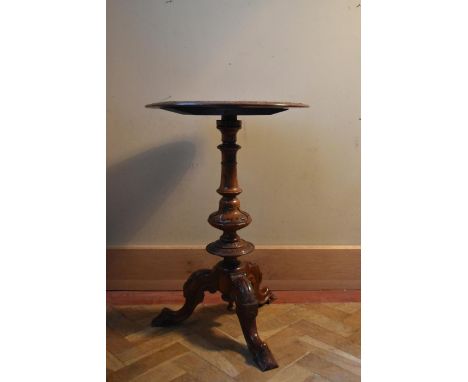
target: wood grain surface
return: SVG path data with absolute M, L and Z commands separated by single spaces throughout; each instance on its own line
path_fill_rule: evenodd
M 162 310 L 163 305 L 147 305 L 107 306 L 107 381 L 136 381 L 140 382 L 157 381 L 216 381 L 347 382 L 360 382 L 360 327 L 360 303 L 321 303 L 316 304 L 273 304 L 262 307 L 257 319 L 261 336 L 267 341 L 279 364 L 279 368 L 263 372 L 253 365 L 236 315 L 226 311 L 226 305 L 201 305 L 189 320 L 180 326 L 167 328 L 151 328 L 149 324 L 152 318 Z
M 248 261 L 258 262 L 263 274 L 264 285 L 274 290 L 327 290 L 360 289 L 360 246 L 257 246 L 254 252 L 243 258 Z M 218 261 L 218 257 L 207 254 L 203 246 L 161 246 L 157 247 L 129 247 L 107 248 L 107 290 L 113 290 L 134 291 L 139 290 L 181 290 L 184 282 L 193 271 L 203 268 L 210 268 Z

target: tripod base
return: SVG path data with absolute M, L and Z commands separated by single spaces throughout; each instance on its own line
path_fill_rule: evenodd
M 177 311 L 165 308 L 161 312 L 152 322 L 152 326 L 167 326 L 177 324 L 188 318 L 192 313 L 197 305 L 203 301 L 205 291 L 214 293 L 218 291 L 222 293 L 222 298 L 229 303 L 228 309 L 236 311 L 246 342 L 255 362 L 262 371 L 273 369 L 279 367 L 267 345 L 260 338 L 257 331 L 256 322 L 258 307 L 274 300 L 274 294 L 267 288 L 260 288 L 262 277 L 258 265 L 248 262 L 233 264 L 225 260 L 215 265 L 213 269 L 204 269 L 194 272 L 188 279 L 184 285 L 183 290 L 185 301 L 184 305 Z

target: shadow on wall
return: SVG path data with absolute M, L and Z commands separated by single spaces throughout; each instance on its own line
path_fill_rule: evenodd
M 192 142 L 182 141 L 156 147 L 134 156 L 108 168 L 106 181 L 107 185 L 107 245 L 124 244 L 130 240 L 158 210 L 177 185 L 193 161 L 195 154 L 195 146 Z

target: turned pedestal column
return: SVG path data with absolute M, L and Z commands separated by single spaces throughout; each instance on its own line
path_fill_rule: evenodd
M 221 181 L 217 192 L 221 195 L 218 210 L 209 215 L 208 222 L 214 227 L 224 231 L 219 239 L 207 245 L 206 250 L 211 254 L 223 258 L 211 269 L 204 269 L 194 272 L 182 287 L 186 303 L 176 312 L 165 307 L 152 322 L 152 326 L 165 326 L 179 323 L 188 318 L 198 304 L 202 302 L 206 291 L 213 293 L 219 291 L 231 310 L 235 309 L 247 344 L 257 365 L 264 371 L 279 367 L 266 343 L 261 340 L 257 332 L 256 319 L 258 307 L 270 302 L 274 297 L 272 292 L 266 287 L 261 288 L 262 275 L 258 266 L 250 262 L 240 262 L 239 257 L 250 253 L 255 249 L 253 244 L 239 237 L 237 231 L 249 225 L 252 220 L 248 213 L 241 210 L 238 196 L 242 191 L 238 184 L 236 155 L 240 147 L 236 142 L 237 133 L 241 127 L 241 121 L 237 119 L 237 115 L 265 115 L 278 113 L 292 107 L 306 107 L 308 105 L 293 103 L 253 102 L 198 102 L 166 102 L 147 105 L 152 108 L 159 108 L 183 114 L 208 115 L 221 115 L 221 119 L 217 121 L 217 127 L 220 131 L 222 143 L 218 146 L 222 155 Z

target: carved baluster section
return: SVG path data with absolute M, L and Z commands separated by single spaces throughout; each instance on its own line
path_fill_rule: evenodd
M 222 143 L 218 147 L 222 155 L 222 165 L 220 187 L 216 190 L 222 197 L 219 203 L 219 209 L 208 217 L 208 221 L 211 225 L 223 231 L 220 239 L 212 243 L 207 246 L 207 251 L 212 254 L 223 257 L 237 257 L 252 252 L 254 248 L 253 244 L 242 239 L 237 235 L 236 231 L 247 226 L 251 221 L 250 215 L 240 209 L 240 203 L 237 197 L 242 191 L 238 184 L 237 173 L 237 160 L 236 162 L 237 151 L 241 148 L 236 142 L 238 130 L 241 128 L 241 121 L 237 120 L 237 116 L 230 116 L 224 115 L 222 119 L 217 121 L 217 128 L 221 131 L 222 137 Z

